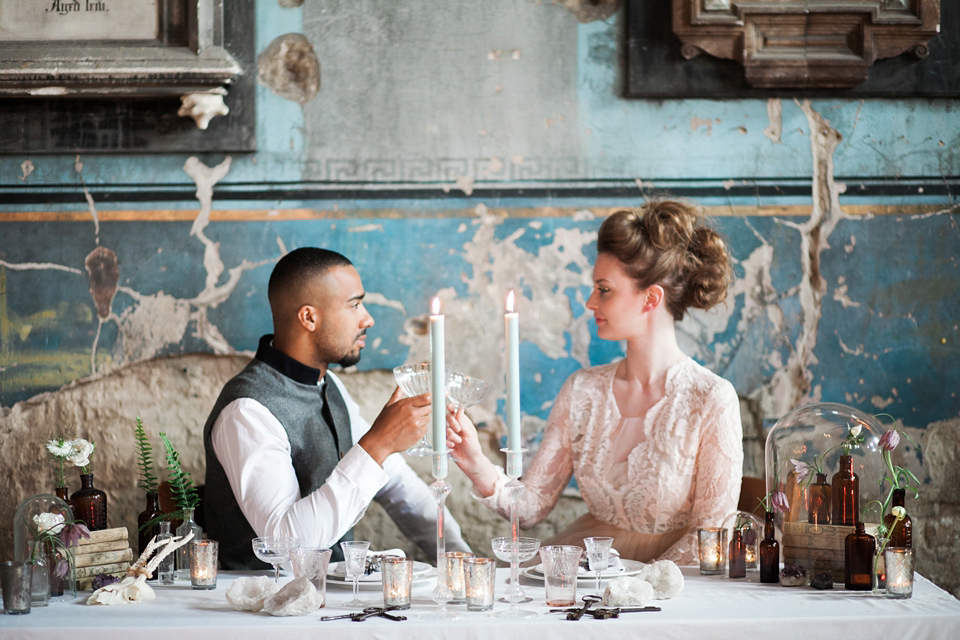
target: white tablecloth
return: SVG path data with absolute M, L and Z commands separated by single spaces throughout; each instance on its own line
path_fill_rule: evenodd
M 376 618 L 361 622 L 344 621 L 320 622 L 320 616 L 349 612 L 338 605 L 353 597 L 348 588 L 328 586 L 326 607 L 307 616 L 288 618 L 232 610 L 224 597 L 227 586 L 240 574 L 221 573 L 216 591 L 194 591 L 186 584 L 156 588 L 157 599 L 136 605 L 90 606 L 83 604 L 89 591 L 75 601 L 56 603 L 21 616 L 0 616 L 0 640 L 18 640 L 81 637 L 98 639 L 217 640 L 318 639 L 365 638 L 382 639 L 531 640 L 535 638 L 619 640 L 693 638 L 744 640 L 753 638 L 818 640 L 876 638 L 957 640 L 960 636 L 960 601 L 918 575 L 912 600 L 891 600 L 868 593 L 847 592 L 839 584 L 829 591 L 759 584 L 756 574 L 735 582 L 721 576 L 700 576 L 697 568 L 684 568 L 685 586 L 679 597 L 654 603 L 662 608 L 660 612 L 624 614 L 620 619 L 568 621 L 560 614 L 548 614 L 542 584 L 522 579 L 526 593 L 535 600 L 521 606 L 541 614 L 529 620 L 501 621 L 483 613 L 466 612 L 464 605 L 449 605 L 449 609 L 465 613 L 462 619 L 446 622 L 423 620 L 419 616 L 437 606 L 429 600 L 435 580 L 415 584 L 413 608 L 402 613 L 409 618 L 402 623 Z M 497 597 L 505 590 L 510 570 L 497 569 Z M 361 591 L 366 600 L 383 601 L 379 591 Z M 579 596 L 594 590 L 581 583 Z M 497 601 L 494 611 L 508 607 Z M 291 578 L 281 575 L 281 584 Z

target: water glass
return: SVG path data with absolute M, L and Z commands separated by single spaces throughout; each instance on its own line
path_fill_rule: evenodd
M 399 609 L 409 609 L 411 604 L 411 596 L 414 560 L 413 559 L 396 556 L 386 556 L 381 559 L 381 566 L 384 606 Z
M 723 573 L 726 561 L 727 541 L 727 528 L 698 528 L 699 557 L 700 573 L 704 575 L 717 575 Z
M 448 602 L 452 604 L 460 604 L 465 602 L 465 594 L 464 559 L 473 557 L 473 554 L 469 552 L 451 551 L 445 553 L 446 572 L 445 577 L 447 582 L 447 586 L 451 593 L 451 598 Z
M 886 576 L 886 591 L 887 597 L 899 599 L 912 598 L 914 580 L 913 557 L 911 548 L 897 547 L 889 547 L 884 550 L 884 561 Z
M 5 561 L 0 563 L 0 582 L 2 582 L 2 591 L 4 612 L 9 615 L 26 614 L 31 612 L 31 605 L 32 563 L 21 561 Z
M 468 611 L 487 611 L 492 609 L 494 601 L 495 573 L 496 564 L 492 558 L 476 557 L 472 557 L 463 559 L 463 564 L 465 580 L 465 600 Z
M 303 577 L 307 578 L 315 588 L 321 600 L 320 608 L 325 607 L 326 578 L 329 562 L 332 552 L 330 548 L 310 547 L 301 547 L 290 551 L 290 557 L 295 578 Z
M 573 606 L 576 601 L 576 592 L 579 564 L 583 551 L 582 547 L 563 545 L 549 545 L 539 549 L 545 578 L 546 596 L 546 605 L 553 607 L 562 607 Z

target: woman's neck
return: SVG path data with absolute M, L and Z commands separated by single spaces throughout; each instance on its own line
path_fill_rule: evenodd
M 688 357 L 681 350 L 677 342 L 673 322 L 661 326 L 655 331 L 646 332 L 641 336 L 628 340 L 626 357 L 618 371 L 618 377 L 629 383 L 647 386 L 663 379 L 671 366 Z

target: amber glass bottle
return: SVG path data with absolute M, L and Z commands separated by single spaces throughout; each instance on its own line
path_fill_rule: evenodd
M 912 548 L 912 520 L 908 514 L 894 527 L 895 517 L 891 512 L 884 516 L 884 523 L 889 531 L 891 531 L 888 546 L 893 547 L 901 547 Z M 892 507 L 904 507 L 905 497 L 905 489 L 894 489 L 892 499 Z
M 809 485 L 807 492 L 808 523 L 818 525 L 829 525 L 831 522 L 831 487 L 827 481 L 826 474 L 817 473 L 815 482 Z
M 107 528 L 107 497 L 105 493 L 93 486 L 93 473 L 88 474 L 80 474 L 81 488 L 72 494 L 73 509 L 75 518 L 84 522 L 90 531 L 102 530 Z
M 732 538 L 729 547 L 729 578 L 733 579 L 746 577 L 746 546 L 742 536 L 742 532 L 738 529 L 734 529 Z
M 875 538 L 866 533 L 863 522 L 857 522 L 855 531 L 847 536 L 845 540 L 845 588 L 849 590 L 870 591 L 873 587 L 872 581 L 874 568 L 873 564 L 876 548 Z
M 853 458 L 849 455 L 841 455 L 838 472 L 834 474 L 832 481 L 832 517 L 831 521 L 832 525 L 850 526 L 855 524 L 858 520 L 859 508 L 859 479 L 853 470 Z
M 763 583 L 779 583 L 779 575 L 780 555 L 779 542 L 775 539 L 774 520 L 774 511 L 767 511 L 765 514 L 764 533 L 764 538 L 760 543 L 760 581 Z
M 138 515 L 138 541 L 139 553 L 141 556 L 152 538 L 160 533 L 160 527 L 159 522 L 150 527 L 141 528 L 147 523 L 163 515 L 159 505 L 159 499 L 157 491 L 147 491 L 146 498 L 145 510 Z

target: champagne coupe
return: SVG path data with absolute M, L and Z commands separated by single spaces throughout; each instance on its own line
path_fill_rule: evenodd
M 358 585 L 360 576 L 364 573 L 366 556 L 370 545 L 369 541 L 348 541 L 340 543 L 344 556 L 345 578 L 352 579 L 353 593 L 353 599 L 342 606 L 356 608 L 363 608 L 369 605 L 367 602 L 361 600 L 358 596 Z
M 509 609 L 492 614 L 493 617 L 508 619 L 522 619 L 536 617 L 537 613 L 520 609 L 518 603 L 528 601 L 519 582 L 519 574 L 518 569 L 519 563 L 529 560 L 535 556 L 540 546 L 540 540 L 532 537 L 518 537 L 517 542 L 517 553 L 514 555 L 514 543 L 510 536 L 496 537 L 491 540 L 491 547 L 496 557 L 502 561 L 511 563 L 511 583 L 504 597 L 510 605 Z
M 400 365 L 392 370 L 397 384 L 408 397 L 431 393 L 431 363 L 427 362 Z M 418 443 L 406 450 L 407 454 L 416 457 L 427 457 L 433 455 L 433 447 L 428 443 L 426 433 Z M 446 379 L 445 384 L 449 385 L 450 377 L 452 370 L 446 366 Z
M 588 537 L 584 539 L 589 569 L 595 573 L 596 583 L 596 595 L 602 597 L 601 590 L 601 577 L 602 571 L 608 568 L 610 550 L 614 539 L 611 537 Z
M 293 537 L 259 537 L 253 539 L 252 544 L 253 551 L 258 559 L 273 565 L 275 576 L 275 583 L 279 583 L 280 564 L 289 559 L 289 555 L 292 550 L 300 547 L 300 539 Z
M 455 410 L 465 409 L 486 399 L 491 390 L 490 384 L 483 380 L 463 373 L 450 370 L 448 374 L 447 383 L 447 394 L 453 403 Z

